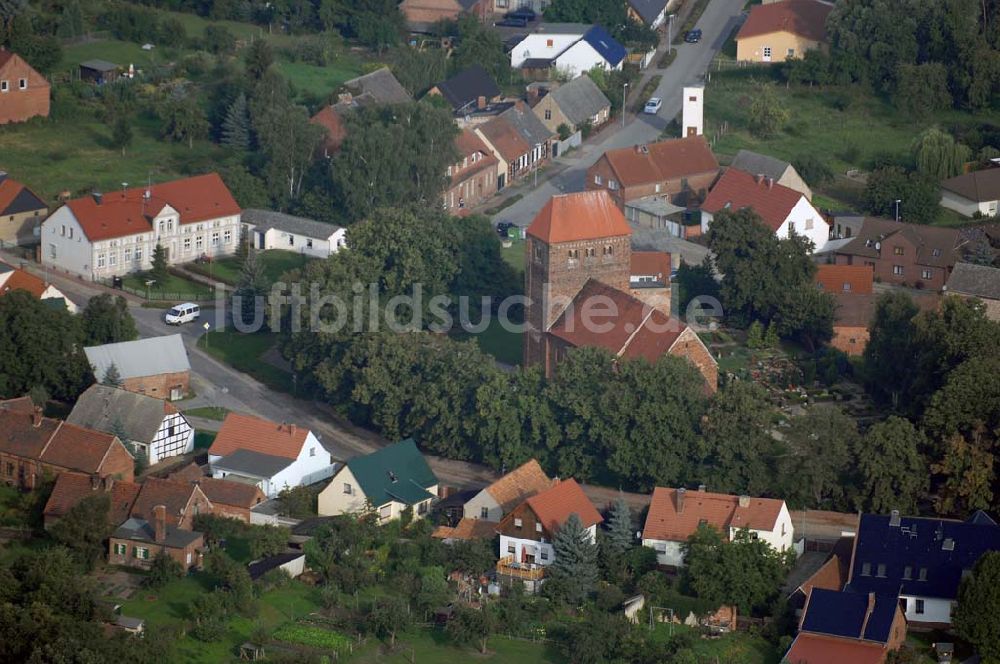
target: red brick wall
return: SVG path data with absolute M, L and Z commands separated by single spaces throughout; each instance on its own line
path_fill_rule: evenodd
M 849 355 L 858 356 L 863 353 L 870 337 L 868 328 L 863 326 L 839 326 L 835 325 L 833 328 L 833 336 L 830 342 L 830 345 Z
M 189 393 L 190 381 L 189 372 L 181 372 L 145 377 L 130 378 L 125 380 L 123 386 L 126 390 L 162 399 L 169 399 L 172 387 L 179 386 L 183 394 Z
M 46 79 L 36 72 L 19 57 L 15 55 L 0 72 L 0 80 L 8 81 L 8 91 L 0 94 L 0 125 L 15 122 L 22 122 L 36 116 L 48 117 L 50 107 L 50 85 Z M 19 90 L 19 82 L 22 78 L 27 79 L 27 90 Z
M 716 393 L 718 386 L 718 366 L 711 354 L 693 331 L 688 327 L 671 349 L 669 354 L 686 359 L 697 368 L 705 380 L 709 393 Z
M 916 263 L 916 248 L 904 238 L 897 234 L 883 240 L 879 259 L 842 254 L 837 254 L 834 261 L 838 265 L 871 265 L 874 270 L 874 280 L 878 282 L 921 288 L 932 291 L 940 290 L 946 283 L 951 270 L 947 267 L 935 267 L 923 266 Z M 896 274 L 895 266 L 902 268 L 902 274 Z M 897 249 L 903 251 L 901 255 L 896 254 Z M 929 276 L 924 275 L 924 270 L 929 271 Z
M 492 197 L 497 192 L 497 169 L 495 165 L 458 182 L 446 191 L 443 195 L 446 209 L 452 212 L 459 211 L 460 199 L 464 200 L 464 209 L 471 208 Z
M 201 567 L 201 551 L 204 547 L 203 537 L 199 537 L 186 547 L 182 549 L 165 547 L 154 543 L 138 543 L 139 546 L 149 548 L 149 559 L 138 559 L 134 557 L 134 548 L 137 543 L 131 540 L 110 537 L 108 548 L 108 563 L 143 569 L 149 569 L 156 555 L 162 550 L 186 569 L 188 568 L 187 555 L 191 554 L 191 567 Z M 126 552 L 124 556 L 115 553 L 116 544 L 125 544 Z
M 98 470 L 98 474 L 102 477 L 111 476 L 121 481 L 130 482 L 134 481 L 134 460 L 123 445 L 115 444 L 109 452 L 101 466 Z
M 610 180 L 618 180 L 618 176 L 613 171 L 606 157 L 602 157 L 586 171 L 585 188 L 589 190 L 605 189 L 622 209 L 625 203 L 642 197 L 654 195 L 667 195 L 672 198 L 685 191 L 685 183 L 688 190 L 701 198 L 705 195 L 717 178 L 719 174 L 717 170 L 699 174 L 694 174 L 686 178 L 678 178 L 632 186 L 622 187 L 620 181 L 617 189 L 613 190 L 607 185 Z M 595 183 L 595 176 L 600 176 L 601 184 Z M 660 191 L 656 190 L 656 184 L 660 184 Z
M 250 509 L 217 503 L 213 503 L 213 513 L 218 516 L 236 519 L 250 524 Z
M 184 514 L 177 524 L 179 528 L 186 530 L 193 530 L 193 524 L 195 516 L 215 513 L 214 505 L 199 491 L 192 492 L 192 497 L 185 509 Z
M 0 452 L 0 482 L 28 490 L 34 489 L 46 476 L 55 477 L 58 473 L 73 470 L 68 468 L 43 463 L 30 459 L 7 453 Z M 107 458 L 97 472 L 101 477 L 112 476 L 127 482 L 132 482 L 134 478 L 134 460 L 122 446 L 115 446 L 109 453 Z M 8 474 L 9 464 L 13 464 L 13 474 Z

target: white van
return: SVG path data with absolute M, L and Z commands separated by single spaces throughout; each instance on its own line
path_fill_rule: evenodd
M 164 320 L 167 324 L 178 325 L 196 321 L 200 316 L 200 309 L 199 305 L 192 303 L 183 303 L 175 306 L 166 312 Z

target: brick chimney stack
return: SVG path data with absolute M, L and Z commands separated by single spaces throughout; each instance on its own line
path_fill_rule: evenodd
M 166 507 L 163 505 L 158 505 L 153 508 L 154 534 L 154 538 L 155 542 L 160 543 L 164 542 L 166 537 Z
M 90 478 L 91 480 L 91 486 L 92 490 L 97 490 L 101 485 L 101 477 L 96 474 L 92 474 Z
M 867 605 L 865 615 L 858 638 L 863 640 L 867 626 L 874 610 L 876 598 L 875 597 L 875 593 L 869 592 L 867 600 Z
M 676 510 L 678 514 L 683 513 L 684 501 L 686 491 L 687 490 L 683 487 L 677 489 L 675 493 L 676 499 Z
M 32 424 L 34 428 L 40 427 L 42 420 L 42 409 L 36 406 L 32 413 Z
M 740 495 L 738 498 L 738 503 L 740 508 L 745 508 L 749 507 L 750 501 L 749 496 L 745 495 Z

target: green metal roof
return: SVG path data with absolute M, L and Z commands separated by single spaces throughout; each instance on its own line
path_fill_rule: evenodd
M 368 455 L 351 459 L 347 465 L 365 495 L 375 507 L 394 501 L 409 505 L 413 505 L 433 497 L 427 489 L 438 484 L 438 480 L 417 448 L 413 439 L 407 439 L 388 446 Z

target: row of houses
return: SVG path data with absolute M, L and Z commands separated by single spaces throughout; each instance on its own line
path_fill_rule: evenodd
M 550 4 L 549 0 L 404 0 L 399 7 L 405 18 L 410 31 L 418 33 L 430 32 L 439 21 L 456 20 L 461 16 L 472 16 L 484 22 L 489 22 L 514 10 L 529 10 L 540 16 Z M 668 14 L 675 11 L 680 5 L 680 0 L 628 0 L 627 12 L 630 19 L 641 23 L 652 29 L 657 29 L 663 24 Z

